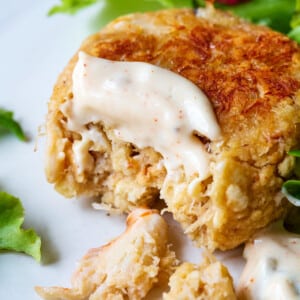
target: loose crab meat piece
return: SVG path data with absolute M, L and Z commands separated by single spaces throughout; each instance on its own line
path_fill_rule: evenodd
M 48 288 L 40 287 L 36 287 L 37 293 L 43 298 L 49 300 L 76 300 L 117 299 L 142 299 L 152 287 L 157 282 L 171 274 L 176 262 L 175 254 L 169 248 L 167 233 L 167 225 L 164 220 L 156 210 L 144 209 L 137 209 L 130 214 L 127 219 L 127 228 L 125 232 L 117 238 L 102 247 L 89 250 L 87 254 L 82 258 L 72 278 L 72 288 L 52 287 Z

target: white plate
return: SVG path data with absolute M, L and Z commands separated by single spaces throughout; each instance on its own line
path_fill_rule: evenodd
M 38 127 L 44 123 L 48 100 L 54 83 L 59 73 L 87 35 L 96 30 L 91 24 L 97 13 L 97 8 L 91 8 L 73 17 L 59 15 L 51 17 L 46 16 L 48 9 L 57 2 L 53 0 L 13 0 L 5 2 L 5 9 L 0 9 L 0 107 L 15 111 L 15 118 L 20 121 L 31 141 L 24 144 L 11 136 L 0 140 L 0 188 L 20 198 L 26 210 L 25 221 L 25 228 L 33 227 L 42 237 L 42 263 L 40 264 L 30 257 L 22 254 L 7 252 L 0 252 L 0 299 L 19 300 L 40 298 L 34 292 L 34 285 L 49 286 L 55 285 L 70 286 L 69 279 L 77 262 L 89 248 L 98 247 L 122 232 L 125 226 L 125 216 L 107 216 L 105 213 L 93 210 L 85 200 L 67 200 L 54 191 L 53 187 L 47 183 L 44 174 L 44 138 L 40 138 L 37 152 L 34 151 Z M 194 248 L 184 236 L 176 223 L 170 222 L 171 238 L 180 259 L 195 262 L 200 261 L 201 249 Z M 241 249 L 217 254 L 230 269 L 235 279 L 239 276 L 242 264 Z

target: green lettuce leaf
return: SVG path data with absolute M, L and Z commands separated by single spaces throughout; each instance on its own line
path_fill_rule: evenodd
M 300 157 L 300 150 L 292 150 L 287 153 L 290 155 L 296 157 Z
M 295 8 L 295 0 L 252 0 L 240 4 L 234 5 L 215 4 L 216 7 L 224 10 L 228 10 L 241 17 L 250 21 L 254 23 L 268 26 L 280 32 L 284 33 L 288 33 L 290 30 L 290 22 L 294 12 Z
M 299 30 L 297 28 L 300 23 L 300 0 L 251 0 L 234 5 L 228 5 L 215 2 L 216 7 L 223 10 L 228 10 L 241 17 L 249 20 L 255 23 L 265 25 L 270 27 L 285 34 L 289 33 L 289 36 L 297 40 L 299 35 Z M 200 6 L 204 6 L 205 0 L 129 0 L 125 1 L 115 0 L 60 0 L 61 3 L 51 8 L 48 14 L 51 15 L 58 13 L 64 13 L 73 14 L 80 10 L 96 3 L 103 2 L 103 7 L 99 17 L 104 18 L 97 23 L 102 26 L 113 19 L 121 15 L 136 12 L 151 11 L 166 8 L 184 7 L 193 8 Z M 291 25 L 293 29 L 290 33 Z
M 161 9 L 175 7 L 191 7 L 191 1 L 189 0 L 145 0 L 128 0 L 123 2 L 119 0 L 98 0 L 105 2 L 99 13 L 96 20 L 94 18 L 94 28 L 101 28 L 109 22 L 119 16 L 135 12 L 143 12 L 159 10 Z
M 298 180 L 288 180 L 283 184 L 282 188 L 282 192 L 286 197 L 290 203 L 291 203 L 295 206 L 288 210 L 288 213 L 284 219 L 284 225 L 285 229 L 291 232 L 300 234 L 300 181 Z
M 290 23 L 290 25 L 292 29 L 288 34 L 289 37 L 294 40 L 298 43 L 300 43 L 300 0 L 296 0 L 295 9 L 295 11 Z
M 96 3 L 99 0 L 61 0 L 61 3 L 52 7 L 49 11 L 48 14 L 50 16 L 54 14 L 61 13 L 74 14 L 78 11 L 91 5 Z
M 128 0 L 123 2 L 119 0 L 103 0 L 104 4 L 98 15 L 96 20 L 94 20 L 95 24 L 95 28 L 100 28 L 106 25 L 107 23 L 121 15 L 128 14 L 134 12 L 140 12 L 153 11 L 158 10 L 163 8 L 162 4 L 158 1 L 154 1 L 140 0 L 141 1 L 133 0 Z
M 283 193 L 292 204 L 296 206 L 300 206 L 300 180 L 289 180 L 285 182 L 282 187 L 282 191 Z
M 192 7 L 193 5 L 193 1 L 191 0 L 153 0 L 151 1 L 159 3 L 162 7 L 167 8 L 174 8 L 179 7 L 177 8 L 184 7 Z
M 300 178 L 300 150 L 292 150 L 288 152 L 288 154 L 295 157 L 295 162 L 294 171 L 293 169 L 294 175 L 297 177 L 295 178 Z
M 297 27 L 291 30 L 288 34 L 289 38 L 293 39 L 294 40 L 298 43 L 300 43 L 300 26 Z
M 228 10 L 241 17 L 247 19 L 252 22 L 258 24 L 269 26 L 273 29 L 288 35 L 292 39 L 299 43 L 300 43 L 300 0 L 252 0 L 247 2 L 236 5 L 228 5 L 220 4 L 216 3 L 215 6 L 220 9 Z
M 104 12 L 100 14 L 105 18 L 106 22 L 110 21 L 115 18 L 121 15 L 136 12 L 141 12 L 157 10 L 167 8 L 176 8 L 185 7 L 190 8 L 204 5 L 205 0 L 129 0 L 125 1 L 115 0 L 60 0 L 60 4 L 54 6 L 49 10 L 48 15 L 53 15 L 59 13 L 74 14 L 83 9 L 96 3 L 103 3 L 103 8 Z
M 0 191 L 0 249 L 5 250 L 11 250 L 19 252 L 23 252 L 35 258 L 37 261 L 41 261 L 41 240 L 39 236 L 32 229 L 26 230 L 20 228 L 24 221 L 24 210 L 22 205 L 19 199 L 7 193 Z
M 293 171 L 296 179 L 287 180 L 282 186 L 282 191 L 283 193 L 292 204 L 296 206 L 300 206 L 300 180 L 297 179 L 300 178 L 300 150 L 292 150 L 288 152 L 288 154 L 295 157 L 295 166 Z
M 103 0 L 60 0 L 61 3 L 51 8 L 48 13 L 49 16 L 59 13 L 74 14 L 81 10 L 90 6 L 96 3 L 102 2 L 104 5 L 103 9 L 108 12 L 105 19 L 110 20 L 122 14 L 137 11 L 144 11 L 156 9 L 160 9 L 163 7 L 172 7 L 172 0 L 157 0 L 159 1 L 151 0 L 153 1 L 142 0 L 138 1 L 134 0 L 125 1 Z
M 2 109 L 0 109 L 0 134 L 6 133 L 8 131 L 12 133 L 21 140 L 24 141 L 26 140 L 26 137 L 20 125 L 14 120 L 13 116 L 13 112 Z
M 290 24 L 291 28 L 293 28 L 293 29 L 299 26 L 300 26 L 300 0 L 296 0 L 295 6 L 295 10 L 292 18 Z

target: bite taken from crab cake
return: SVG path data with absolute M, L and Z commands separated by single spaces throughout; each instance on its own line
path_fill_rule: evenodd
M 68 197 L 83 195 L 97 197 L 104 205 L 126 212 L 143 205 L 151 206 L 159 197 L 165 201 L 168 209 L 181 224 L 187 234 L 199 245 L 214 249 L 230 249 L 249 239 L 256 231 L 284 214 L 287 204 L 280 191 L 284 176 L 288 176 L 293 166 L 293 160 L 286 155 L 290 149 L 298 146 L 299 124 L 300 51 L 297 45 L 286 37 L 265 27 L 251 24 L 227 13 L 208 8 L 196 12 L 188 9 L 168 10 L 120 17 L 86 40 L 59 77 L 49 104 L 47 123 L 47 136 L 48 142 L 46 171 L 49 182 L 54 183 L 57 190 Z
M 44 299 L 50 300 L 65 299 L 71 300 L 104 299 L 126 299 L 133 300 L 143 299 L 155 283 L 164 284 L 167 282 L 170 275 L 175 269 L 177 262 L 175 255 L 169 248 L 167 232 L 167 225 L 164 220 L 156 210 L 144 209 L 138 209 L 129 214 L 127 221 L 127 229 L 123 234 L 106 245 L 99 248 L 91 249 L 81 260 L 72 278 L 72 288 L 52 287 L 36 287 L 37 293 Z

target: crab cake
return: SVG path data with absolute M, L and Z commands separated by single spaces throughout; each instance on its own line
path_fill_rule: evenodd
M 66 110 L 66 106 L 72 106 L 73 96 L 73 71 L 78 61 L 78 52 L 71 60 L 59 77 L 50 100 L 47 121 L 47 161 L 46 170 L 48 181 L 54 184 L 56 189 L 67 197 L 83 195 L 97 197 L 105 207 L 127 212 L 144 205 L 151 207 L 160 197 L 165 201 L 167 208 L 189 236 L 200 246 L 205 246 L 211 249 L 230 249 L 244 242 L 258 230 L 284 214 L 287 204 L 280 191 L 284 177 L 289 176 L 295 162 L 286 154 L 291 148 L 299 146 L 296 141 L 299 136 L 299 115 L 300 59 L 298 46 L 285 36 L 262 26 L 256 26 L 231 15 L 209 7 L 195 12 L 187 9 L 167 10 L 142 14 L 132 14 L 118 18 L 103 29 L 85 40 L 79 50 L 87 55 L 112 61 L 143 62 L 168 70 L 184 78 L 203 91 L 209 100 L 221 130 L 221 138 L 214 139 L 195 133 L 196 139 L 209 157 L 209 172 L 207 176 L 188 175 L 179 163 L 175 176 L 169 178 L 164 157 L 154 146 L 140 147 L 119 137 L 112 126 L 103 120 L 87 120 L 85 126 L 85 136 L 70 127 L 72 114 Z M 78 148 L 80 152 L 81 167 L 78 166 Z M 145 111 L 140 111 L 141 116 L 146 115 Z M 128 107 L 133 107 L 128 99 Z

